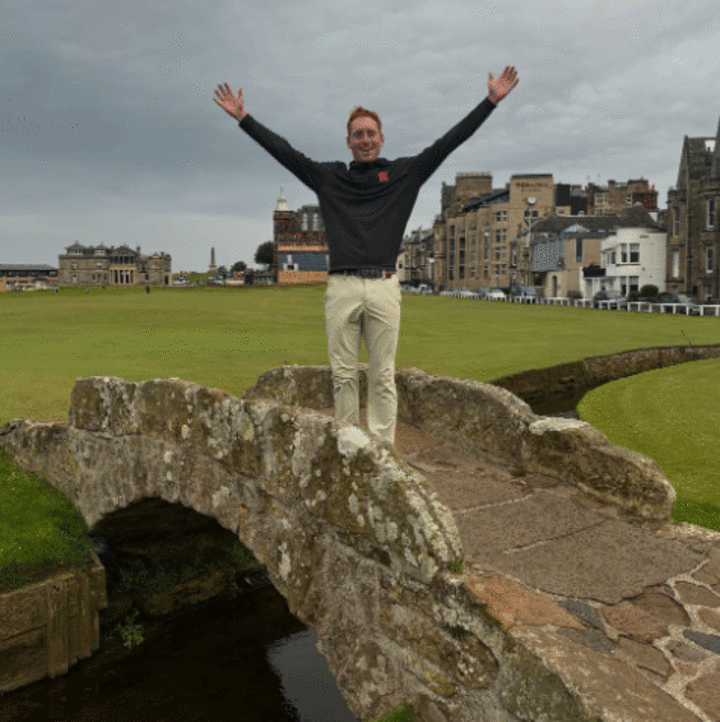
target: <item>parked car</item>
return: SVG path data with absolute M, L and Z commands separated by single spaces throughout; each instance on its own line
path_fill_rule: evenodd
M 517 285 L 511 285 L 510 290 L 510 297 L 531 298 L 536 299 L 538 298 L 536 290 L 533 286 Z
M 184 285 L 188 284 L 188 280 L 183 277 L 178 277 L 172 281 L 173 285 Z
M 675 313 L 694 315 L 701 315 L 702 312 L 700 302 L 693 296 L 676 292 L 663 292 L 652 302 L 663 304 L 663 311 L 669 313 L 673 313 L 673 305 L 679 304 L 675 310 Z
M 623 308 L 627 309 L 628 303 L 628 299 L 618 290 L 608 289 L 610 290 L 599 290 L 593 297 L 593 308 L 601 308 L 599 301 L 608 301 L 607 305 L 602 307 L 603 308 L 619 309 Z
M 484 296 L 485 300 L 492 300 L 503 301 L 507 300 L 507 296 L 503 290 L 499 288 L 491 288 Z
M 457 294 L 459 298 L 477 298 L 478 295 L 466 288 L 463 288 L 458 290 Z

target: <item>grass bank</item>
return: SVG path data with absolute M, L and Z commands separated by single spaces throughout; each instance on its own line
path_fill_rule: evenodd
M 580 418 L 598 428 L 614 443 L 636 450 L 656 460 L 665 475 L 676 489 L 677 499 L 672 518 L 720 531 L 720 360 L 712 359 L 651 371 L 603 385 L 587 393 L 576 409 Z
M 62 288 L 59 292 L 0 293 L 0 327 L 4 333 L 0 351 L 0 424 L 17 416 L 42 421 L 67 421 L 71 388 L 79 376 L 119 376 L 129 381 L 177 377 L 240 395 L 266 370 L 285 364 L 327 365 L 322 285 L 293 288 L 222 288 L 115 289 Z M 398 368 L 418 367 L 431 374 L 486 381 L 519 372 L 642 347 L 684 344 L 686 335 L 695 345 L 720 343 L 720 322 L 715 317 L 693 317 L 484 302 L 447 298 L 405 295 L 396 364 Z M 90 544 L 78 512 L 47 496 L 44 483 L 24 478 L 15 468 L 0 474 L 0 574 L 9 580 L 21 565 L 39 570 L 51 563 L 73 564 Z M 581 413 L 615 442 L 655 457 L 678 492 L 681 519 L 708 526 L 704 503 L 720 507 L 720 480 L 709 475 L 718 465 L 710 450 L 720 448 L 720 423 L 701 426 L 708 443 L 699 451 L 694 447 L 677 452 L 677 465 L 668 464 L 662 456 L 664 445 L 648 448 L 626 427 L 612 428 L 612 417 L 594 416 L 592 401 Z M 688 419 L 695 419 L 693 407 L 697 395 L 716 399 L 720 380 L 720 363 L 699 362 L 667 369 L 684 379 L 685 396 L 657 396 L 657 405 L 649 414 L 642 392 L 625 401 L 637 418 L 648 416 L 647 437 L 655 433 L 652 423 L 674 412 L 675 404 L 686 403 Z M 684 476 L 685 454 L 709 454 L 705 478 Z M 701 363 L 707 363 L 709 388 L 704 390 L 692 381 Z M 360 360 L 368 360 L 363 347 Z M 631 387 L 638 376 L 626 380 Z

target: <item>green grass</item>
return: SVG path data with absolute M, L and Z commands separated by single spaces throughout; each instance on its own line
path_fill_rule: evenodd
M 13 588 L 40 578 L 49 572 L 60 567 L 84 566 L 88 560 L 87 552 L 92 546 L 88 528 L 79 512 L 63 494 L 36 476 L 17 469 L 12 463 L 9 456 L 4 450 L 0 450 L 0 574 L 0 589 Z
M 62 288 L 60 292 L 0 293 L 0 424 L 15 417 L 44 421 L 67 421 L 71 391 L 77 378 L 96 375 L 121 377 L 130 381 L 176 377 L 227 390 L 239 397 L 266 370 L 286 364 L 328 365 L 323 307 L 324 285 L 291 288 L 263 287 L 176 289 L 110 288 L 104 289 Z M 695 345 L 720 342 L 720 319 L 483 302 L 448 298 L 404 295 L 401 328 L 396 362 L 397 368 L 418 367 L 431 374 L 486 381 L 519 372 L 637 348 L 685 344 L 684 332 Z M 6 579 L 19 560 L 39 567 L 53 559 L 67 560 L 67 539 L 51 535 L 40 515 L 20 512 L 23 502 L 9 498 L 24 487 L 9 471 L 0 480 L 8 496 L 0 497 L 0 572 Z M 720 501 L 716 495 L 695 495 L 695 480 L 685 490 L 683 478 L 654 453 L 637 449 L 656 458 L 678 492 L 680 512 L 700 524 Z M 78 549 L 84 548 L 82 525 L 67 509 L 58 517 L 48 516 L 59 530 L 76 529 Z M 716 450 L 720 442 L 720 423 L 702 427 Z M 697 363 L 673 368 L 680 375 L 692 379 Z M 634 449 L 635 437 L 626 433 L 613 441 Z M 720 387 L 720 369 L 714 365 L 710 382 Z M 27 542 L 17 541 L 18 519 Z M 607 433 L 604 420 L 589 421 Z M 40 495 L 40 484 L 25 485 Z M 635 399 L 636 408 L 643 409 L 643 399 Z M 364 346 L 359 359 L 368 360 Z M 696 388 L 688 382 L 689 394 Z
M 712 359 L 651 371 L 606 384 L 586 394 L 577 408 L 579 417 L 602 431 L 613 443 L 633 449 L 653 458 L 676 490 L 677 499 L 672 518 L 720 531 L 720 359 Z
M 78 376 L 113 375 L 132 381 L 156 378 L 178 377 L 241 395 L 264 371 L 285 364 L 328 364 L 323 309 L 323 285 L 298 288 L 241 288 L 155 289 L 148 295 L 141 289 L 63 289 L 59 292 L 0 293 L 0 326 L 4 340 L 0 347 L 0 392 L 5 397 L 0 409 L 0 423 L 18 416 L 39 420 L 67 420 L 70 392 Z M 683 330 L 695 345 L 720 342 L 720 322 L 714 317 L 689 317 L 489 302 L 409 295 L 403 296 L 403 311 L 396 363 L 399 368 L 418 367 L 429 373 L 485 381 L 526 370 L 642 347 L 684 344 Z M 360 360 L 368 360 L 363 346 Z

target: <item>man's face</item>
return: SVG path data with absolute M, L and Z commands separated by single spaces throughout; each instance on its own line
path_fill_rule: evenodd
M 375 120 L 367 116 L 359 116 L 351 123 L 351 133 L 347 140 L 347 145 L 351 150 L 356 161 L 363 162 L 371 162 L 377 158 L 384 143 L 384 137 L 379 131 Z

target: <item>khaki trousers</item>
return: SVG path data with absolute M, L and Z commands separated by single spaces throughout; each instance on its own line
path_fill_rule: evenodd
M 395 383 L 395 360 L 400 322 L 401 291 L 397 274 L 389 278 L 375 279 L 331 274 L 329 278 L 325 295 L 325 310 L 329 358 L 332 371 L 336 420 L 360 426 L 359 403 L 358 358 L 361 340 L 364 335 L 368 356 L 368 392 L 367 415 L 369 432 L 394 445 L 397 410 L 397 397 Z

